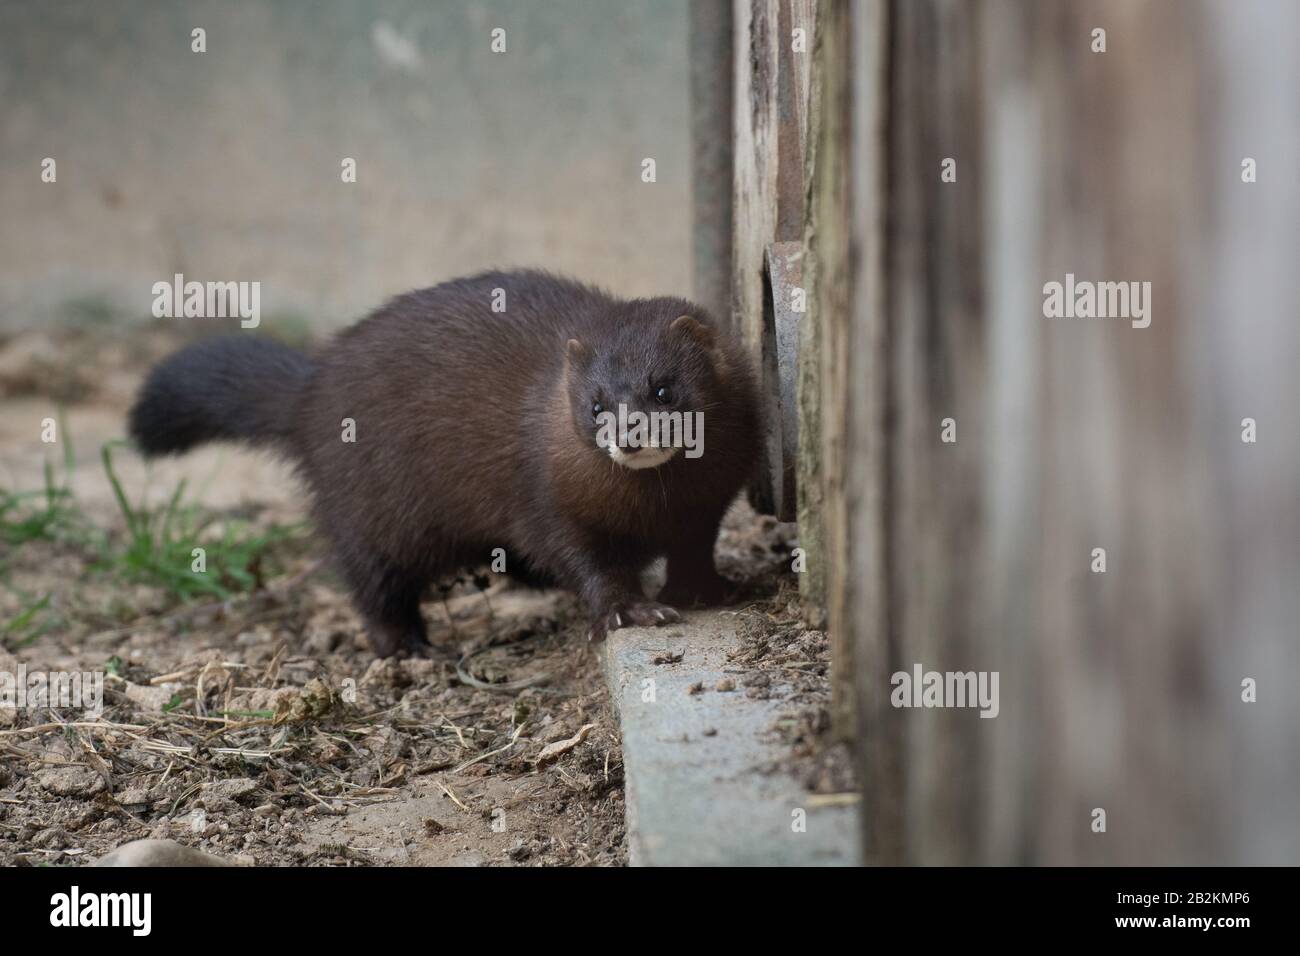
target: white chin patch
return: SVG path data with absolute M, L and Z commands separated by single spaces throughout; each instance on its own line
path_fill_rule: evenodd
M 644 448 L 634 454 L 629 454 L 623 449 L 611 444 L 606 448 L 615 463 L 627 468 L 637 470 L 657 467 L 669 461 L 677 452 L 677 448 Z

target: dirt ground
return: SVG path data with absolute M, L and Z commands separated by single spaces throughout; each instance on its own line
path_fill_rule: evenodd
M 218 570 L 228 594 L 179 595 L 128 547 L 131 528 L 99 458 L 103 443 L 122 436 L 129 397 L 149 361 L 180 343 L 165 331 L 145 328 L 126 341 L 103 326 L 14 335 L 0 341 L 0 490 L 40 489 L 51 461 L 61 513 L 33 534 L 27 516 L 43 499 L 25 499 L 5 513 L 9 537 L 0 541 L 0 672 L 104 672 L 103 711 L 0 707 L 0 866 L 87 863 L 131 839 L 166 838 L 244 863 L 260 865 L 618 865 L 626 862 L 621 750 L 595 650 L 588 645 L 577 603 L 567 593 L 531 591 L 499 575 L 470 573 L 437 589 L 424 608 L 441 655 L 432 660 L 374 660 L 357 619 L 303 519 L 302 491 L 281 462 L 233 449 L 208 449 L 148 469 L 128 448 L 113 452 L 124 495 L 142 512 L 159 513 L 181 480 L 206 519 L 195 533 L 233 563 Z M 796 672 L 789 712 L 771 731 L 789 744 L 790 759 L 769 770 L 797 773 L 814 792 L 837 793 L 853 788 L 842 753 L 827 744 L 826 641 L 798 621 L 788 567 L 794 528 L 755 515 L 742 503 L 730 514 L 717 552 L 721 571 L 746 583 L 744 685 L 748 694 L 768 694 L 767 667 Z M 39 441 L 45 418 L 59 420 L 60 442 Z M 241 535 L 255 544 L 225 547 Z

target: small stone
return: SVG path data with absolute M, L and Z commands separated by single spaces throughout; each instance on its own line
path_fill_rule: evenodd
M 274 719 L 276 723 L 305 721 L 322 717 L 328 714 L 335 706 L 335 696 L 327 685 L 318 678 L 312 678 L 294 698 L 278 700 Z
M 241 801 L 253 794 L 260 788 L 257 781 L 247 778 L 231 778 L 205 783 L 202 787 L 201 792 L 203 799 L 223 799 L 235 801 Z
M 372 661 L 360 682 L 361 686 L 366 687 L 401 688 L 407 686 L 411 683 L 411 678 L 403 669 L 399 660 L 391 658 L 378 658 Z
M 171 682 L 156 686 L 143 685 L 126 682 L 123 692 L 129 701 L 137 705 L 141 710 L 152 713 L 162 712 L 164 706 L 169 704 L 174 694 L 180 691 L 182 684 L 175 682 Z
M 250 695 L 248 706 L 235 708 L 252 712 L 263 713 L 268 711 L 273 714 L 283 709 L 288 709 L 298 696 L 298 690 L 292 687 L 271 688 L 259 688 Z
M 719 692 L 733 692 L 736 688 L 736 683 L 730 678 L 724 678 L 719 680 L 715 686 L 715 690 Z
M 148 789 L 143 787 L 130 787 L 120 792 L 117 796 L 118 803 L 124 806 L 135 806 L 146 805 L 151 802 Z
M 105 790 L 104 780 L 96 772 L 87 767 L 74 765 L 43 770 L 36 775 L 37 781 L 42 788 L 55 796 L 74 797 L 88 799 Z
M 414 657 L 401 661 L 401 667 L 411 681 L 417 683 L 427 683 L 435 678 L 437 665 L 435 661 L 421 657 Z
M 134 841 L 120 846 L 102 858 L 94 865 L 98 867 L 222 867 L 236 865 L 219 857 L 186 847 L 172 840 L 147 839 Z
M 31 844 L 35 847 L 46 849 L 62 849 L 66 847 L 68 840 L 68 834 L 63 829 L 55 827 L 39 830 L 31 839 Z

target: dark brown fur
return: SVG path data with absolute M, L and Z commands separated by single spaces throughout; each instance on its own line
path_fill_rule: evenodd
M 249 359 L 250 339 L 228 347 L 212 341 L 179 353 L 153 371 L 132 413 L 132 432 L 146 452 L 178 451 L 204 440 L 232 437 L 270 443 L 291 454 L 312 490 L 315 521 L 331 542 L 379 656 L 421 650 L 427 643 L 418 601 L 431 581 L 462 566 L 490 563 L 494 548 L 504 548 L 508 571 L 577 591 L 592 613 L 592 636 L 601 638 L 609 628 L 676 620 L 672 607 L 645 600 L 639 575 L 655 557 L 668 556 L 668 582 L 660 599 L 679 604 L 719 600 L 725 585 L 713 567 L 712 552 L 721 517 L 754 468 L 759 432 L 752 374 L 742 351 L 724 338 L 702 308 L 675 297 L 622 301 L 589 287 L 538 272 L 494 272 L 402 295 L 335 338 L 311 362 L 299 367 L 295 354 L 259 341 L 272 375 L 287 380 L 268 382 Z M 693 460 L 680 453 L 658 468 L 631 470 L 616 463 L 595 444 L 591 402 L 657 411 L 652 386 L 670 382 L 676 410 L 704 412 L 704 455 Z M 231 350 L 249 365 L 240 401 L 229 399 Z M 356 443 L 342 442 L 343 419 L 355 420 Z M 505 290 L 505 313 L 492 312 L 493 289 Z M 218 382 L 205 380 L 202 369 L 221 367 Z M 189 426 L 184 435 L 173 435 L 177 416 Z M 239 408 L 240 421 L 222 419 L 227 408 Z M 248 423 L 250 400 L 258 409 L 257 423 Z M 672 324 L 682 314 L 697 321 Z

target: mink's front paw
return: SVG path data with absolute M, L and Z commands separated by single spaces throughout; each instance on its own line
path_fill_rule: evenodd
M 603 613 L 594 616 L 588 635 L 589 641 L 596 642 L 604 640 L 610 630 L 634 626 L 656 626 L 680 622 L 680 616 L 674 608 L 666 604 L 647 601 L 639 601 L 634 603 L 616 604 Z

